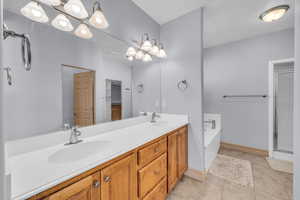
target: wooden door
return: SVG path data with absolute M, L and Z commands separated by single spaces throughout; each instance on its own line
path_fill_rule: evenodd
M 120 105 L 112 105 L 112 109 L 111 107 L 112 112 L 111 117 L 112 121 L 119 120 L 123 119 L 122 118 L 122 106 Z
M 69 186 L 62 190 L 58 192 L 53 194 L 45 199 L 46 200 L 100 200 L 100 172 L 98 172 L 94 174 L 83 179 L 78 182 L 74 183 L 73 185 Z
M 177 142 L 178 160 L 178 176 L 179 178 L 183 176 L 184 172 L 187 170 L 188 166 L 188 151 L 187 146 L 188 148 L 187 139 L 187 127 L 180 129 L 177 135 Z
M 102 182 L 101 199 L 104 200 L 137 200 L 137 171 L 136 167 L 137 163 L 136 154 L 133 154 L 113 164 L 106 168 L 101 171 Z
M 74 124 L 78 126 L 87 126 L 92 125 L 95 123 L 94 102 L 94 79 L 95 73 L 93 72 L 85 72 L 81 73 L 78 73 L 74 75 Z
M 170 192 L 174 187 L 175 186 L 178 179 L 178 174 L 177 169 L 178 171 L 177 159 L 178 155 L 177 157 L 178 150 L 177 152 L 177 132 L 173 134 L 168 136 L 168 191 Z

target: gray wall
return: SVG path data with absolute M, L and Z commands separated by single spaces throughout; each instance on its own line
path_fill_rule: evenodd
M 188 114 L 190 122 L 189 133 L 189 167 L 198 170 L 203 170 L 204 166 L 203 130 L 202 123 L 203 116 L 202 111 L 202 88 L 203 84 L 202 73 L 203 64 L 202 60 L 203 32 L 203 12 L 201 8 L 162 26 L 161 31 L 161 40 L 166 46 L 166 50 L 168 54 L 168 58 L 162 63 L 162 111 L 167 113 L 184 114 Z M 177 85 L 178 82 L 185 79 L 189 82 L 189 88 L 184 92 L 178 90 Z
M 296 200 L 300 199 L 300 189 L 299 191 L 300 183 L 300 130 L 300 78 L 300 3 L 299 1 L 295 1 L 296 6 L 295 29 L 295 55 L 296 59 L 295 74 L 294 73 L 295 79 L 295 85 L 294 92 L 295 90 L 294 99 L 294 200 Z
M 0 35 L 0 199 L 2 199 L 6 200 L 5 197 L 5 190 L 4 186 L 5 186 L 4 182 L 5 170 L 5 165 L 4 141 L 5 143 L 4 136 L 4 132 L 2 124 L 3 122 L 2 118 L 3 120 L 3 76 L 2 72 L 3 62 L 3 58 L 2 51 L 3 53 L 2 38 L 2 34 Z M 2 13 L 3 7 L 3 0 L 0 0 L 0 33 L 2 33 L 3 22 L 3 11 Z
M 257 94 L 268 94 L 268 62 L 272 60 L 284 59 L 294 57 L 294 33 L 293 29 L 283 31 L 261 36 L 220 46 L 207 49 L 204 50 L 204 111 L 210 113 L 218 113 L 222 114 L 222 121 L 223 131 L 222 140 L 225 142 L 247 146 L 262 149 L 268 149 L 268 104 L 267 99 L 258 98 L 256 99 L 223 100 L 222 95 Z

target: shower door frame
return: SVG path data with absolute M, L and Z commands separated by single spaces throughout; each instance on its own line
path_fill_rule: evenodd
M 268 148 L 269 153 L 269 157 L 272 158 L 291 161 L 293 160 L 293 154 L 286 153 L 274 150 L 274 119 L 275 121 L 274 112 L 275 101 L 274 96 L 274 87 L 275 89 L 274 80 L 274 75 L 275 65 L 289 63 L 295 63 L 295 59 L 293 58 L 289 58 L 287 59 L 277 60 L 273 61 L 269 61 L 269 87 L 268 91 L 269 93 L 268 108 L 269 112 L 268 116 L 269 144 L 269 150 Z

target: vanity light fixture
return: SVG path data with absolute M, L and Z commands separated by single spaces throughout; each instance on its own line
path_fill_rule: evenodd
M 129 47 L 127 51 L 126 55 L 130 57 L 136 56 L 137 53 L 135 48 L 131 47 Z
M 89 16 L 88 13 L 85 8 L 81 0 L 68 0 L 66 4 L 64 6 L 64 10 L 69 14 L 75 17 L 80 19 L 84 19 L 88 17 Z
M 74 29 L 73 26 L 69 20 L 65 15 L 61 14 L 60 14 L 56 16 L 53 20 L 51 24 L 56 28 L 62 31 L 66 31 L 69 32 L 73 30 Z
M 152 55 L 158 55 L 158 54 L 160 50 L 160 47 L 159 49 L 156 39 L 155 41 L 154 39 L 152 48 L 150 52 Z
M 49 6 L 57 6 L 61 5 L 62 1 L 61 3 L 61 0 L 39 0 L 39 2 L 43 3 Z
M 262 13 L 259 17 L 262 21 L 267 22 L 272 22 L 278 20 L 283 17 L 288 10 L 289 10 L 290 6 L 286 4 L 287 5 L 281 5 L 273 7 L 269 9 Z
M 145 33 L 142 38 L 142 42 L 141 49 L 148 52 L 149 50 L 150 52 L 152 48 L 152 44 L 149 37 L 149 34 Z
M 89 20 L 89 23 L 96 28 L 101 29 L 105 29 L 109 27 L 109 24 L 105 16 L 104 15 L 100 5 L 100 2 L 96 1 L 93 6 L 93 13 Z
M 135 58 L 138 60 L 140 60 L 144 58 L 144 52 L 140 50 L 136 53 Z
M 93 37 L 93 35 L 90 30 L 86 24 L 80 24 L 77 28 L 74 33 L 75 33 L 76 36 L 86 39 L 89 39 Z
M 153 60 L 152 59 L 151 55 L 147 54 L 145 54 L 143 58 L 144 63 L 145 62 L 149 62 Z
M 28 18 L 34 21 L 41 23 L 46 23 L 50 20 L 49 19 L 44 10 L 38 2 L 32 1 L 31 1 L 24 7 L 20 10 L 23 15 Z
M 130 59 L 142 60 L 145 62 L 149 62 L 153 60 L 153 57 L 164 58 L 168 57 L 167 56 L 162 43 L 159 43 L 156 39 L 152 39 L 151 41 L 153 42 L 150 42 L 150 40 L 149 34 L 145 33 L 146 34 L 143 34 L 141 42 L 135 40 L 131 41 L 136 45 L 128 47 L 126 54 L 126 58 L 132 60 Z
M 160 48 L 159 52 L 157 56 L 160 58 L 166 58 L 167 56 L 167 55 L 164 49 L 163 44 L 160 44 Z
M 134 57 L 132 56 L 127 56 L 127 58 L 129 61 L 133 61 L 134 59 Z

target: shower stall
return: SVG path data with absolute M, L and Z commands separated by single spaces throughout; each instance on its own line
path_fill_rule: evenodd
M 293 154 L 293 99 L 294 97 L 293 93 L 294 87 L 294 59 L 288 59 L 286 60 L 274 61 L 270 62 L 269 85 L 270 85 L 269 90 L 270 95 L 269 106 L 269 156 L 276 159 L 285 160 L 292 160 Z

